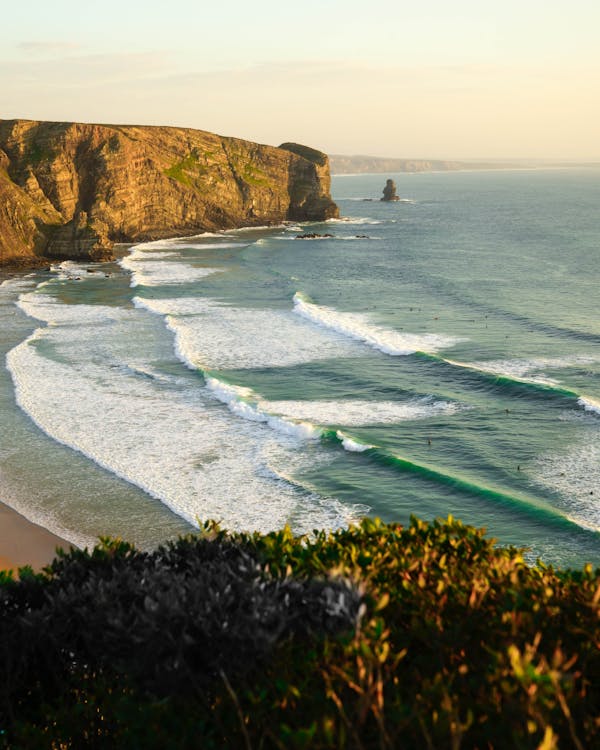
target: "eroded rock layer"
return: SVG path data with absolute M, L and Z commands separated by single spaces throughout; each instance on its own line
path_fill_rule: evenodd
M 92 260 L 111 259 L 113 242 L 129 242 L 291 220 L 321 220 L 339 215 L 330 195 L 329 161 L 324 153 L 290 142 L 277 148 L 197 130 L 167 127 L 121 126 L 6 120 L 0 122 L 0 264 L 38 256 Z

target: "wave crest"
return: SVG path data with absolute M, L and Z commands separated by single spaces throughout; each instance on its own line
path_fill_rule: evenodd
M 417 334 L 403 333 L 372 324 L 368 316 L 361 313 L 341 312 L 332 308 L 311 303 L 301 292 L 296 292 L 293 299 L 294 303 L 294 312 L 320 326 L 333 330 L 360 341 L 377 350 L 393 356 L 401 356 L 413 354 L 420 351 L 425 352 L 436 352 L 441 349 L 451 347 L 465 339 L 439 334 Z

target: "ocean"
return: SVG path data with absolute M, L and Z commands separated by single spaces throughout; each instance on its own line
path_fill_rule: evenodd
M 593 170 L 540 170 L 334 176 L 331 190 L 344 218 L 321 223 L 241 230 L 140 244 L 123 252 L 118 264 L 56 263 L 51 270 L 7 279 L 0 286 L 0 348 L 7 367 L 0 374 L 0 500 L 77 545 L 92 545 L 100 535 L 120 536 L 148 549 L 212 518 L 228 529 L 269 531 L 289 524 L 296 533 L 347 525 L 367 514 L 406 524 L 412 514 L 427 520 L 451 515 L 486 530 L 502 544 L 526 547 L 525 557 L 567 567 L 600 562 L 600 172 Z M 387 177 L 395 179 L 401 200 L 390 204 L 378 201 Z M 298 239 L 309 232 L 333 237 Z

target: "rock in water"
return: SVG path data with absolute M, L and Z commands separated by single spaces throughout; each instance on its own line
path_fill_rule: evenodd
M 123 126 L 5 120 L 0 120 L 0 265 L 47 257 L 97 261 L 111 259 L 114 242 L 132 242 L 242 227 L 281 223 L 285 221 L 322 221 L 340 215 L 330 195 L 329 160 L 325 154 L 300 144 L 286 143 L 277 148 L 185 128 Z
M 395 193 L 397 189 L 395 183 L 392 179 L 387 179 L 386 184 L 383 190 L 383 196 L 380 201 L 385 201 L 387 202 L 392 201 L 396 201 L 400 200 L 399 196 Z

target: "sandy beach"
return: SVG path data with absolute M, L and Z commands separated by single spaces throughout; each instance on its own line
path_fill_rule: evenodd
M 21 566 L 30 565 L 35 569 L 39 570 L 53 560 L 55 556 L 55 548 L 60 547 L 67 549 L 72 545 L 40 526 L 29 521 L 23 516 L 0 501 L 0 570 L 15 569 Z M 49 259 L 38 258 L 3 266 L 0 270 L 0 281 L 40 267 L 47 267 L 50 263 Z
M 23 516 L 4 504 L 0 502 L 0 569 L 16 569 L 21 566 L 30 565 L 38 571 L 54 559 L 56 548 L 70 549 L 71 544 L 40 526 L 29 521 Z

